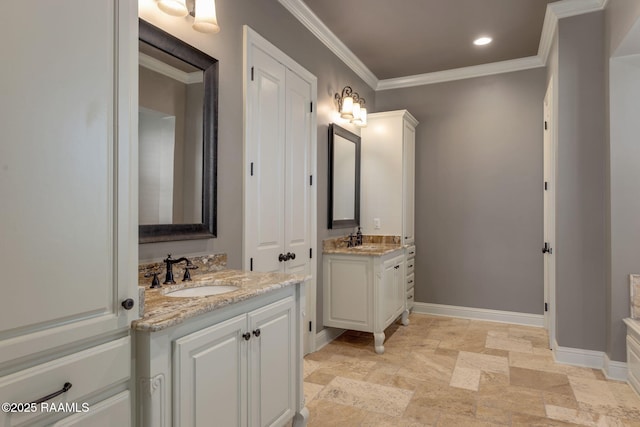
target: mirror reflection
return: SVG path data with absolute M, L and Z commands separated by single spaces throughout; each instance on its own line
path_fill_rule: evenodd
M 139 218 L 141 243 L 160 241 L 194 239 L 215 237 L 216 227 L 216 155 L 218 70 L 216 60 L 145 21 L 139 20 Z
M 353 227 L 359 225 L 359 210 L 360 202 L 359 198 L 360 182 L 360 137 L 332 123 L 330 127 L 329 141 L 330 161 L 329 212 L 329 228 L 340 228 Z
M 203 71 L 140 41 L 139 66 L 139 219 L 140 225 L 157 224 L 185 224 L 202 222 L 202 125 L 204 90 Z

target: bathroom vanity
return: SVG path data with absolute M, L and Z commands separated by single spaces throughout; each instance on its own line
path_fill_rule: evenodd
M 327 326 L 373 333 L 376 354 L 384 354 L 385 329 L 401 315 L 403 325 L 409 325 L 406 299 L 406 264 L 405 249 L 400 243 L 400 237 L 378 236 L 365 236 L 362 246 L 346 247 L 340 239 L 325 240 L 323 251 L 324 303 L 324 325 Z
M 304 310 L 304 277 L 286 274 L 245 272 L 233 270 L 223 270 L 194 276 L 192 281 L 145 290 L 145 315 L 133 323 L 137 359 L 138 425 L 153 427 L 177 425 L 264 426 L 281 426 L 293 419 L 293 426 L 306 426 L 307 411 L 304 407 L 302 383 L 302 314 Z M 223 285 L 227 291 L 216 295 L 184 297 L 184 292 L 220 289 Z

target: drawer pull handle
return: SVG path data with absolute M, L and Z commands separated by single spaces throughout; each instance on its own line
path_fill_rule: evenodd
M 411 299 L 414 297 L 412 296 L 408 296 L 407 299 Z
M 411 251 L 413 252 L 409 252 L 409 255 L 414 255 L 415 253 L 415 251 Z
M 409 280 L 408 283 L 413 283 L 413 280 Z
M 32 404 L 38 405 L 42 403 L 52 399 L 68 391 L 72 386 L 73 385 L 69 382 L 64 383 L 64 384 L 62 389 L 58 391 L 43 397 L 31 403 Z
M 413 267 L 413 264 L 412 264 L 407 267 L 411 268 Z

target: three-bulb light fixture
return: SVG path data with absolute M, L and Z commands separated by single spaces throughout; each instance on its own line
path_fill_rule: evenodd
M 220 30 L 217 21 L 215 5 L 215 0 L 158 0 L 157 3 L 158 8 L 169 15 L 180 17 L 185 17 L 191 14 L 194 18 L 194 22 L 192 26 L 194 30 L 205 33 L 218 33 Z
M 341 118 L 349 120 L 352 123 L 360 127 L 367 127 L 367 111 L 365 105 L 365 99 L 360 97 L 358 93 L 354 92 L 350 86 L 345 86 L 343 89 L 341 94 L 337 93 L 335 94 L 335 98 L 338 103 L 339 110 Z

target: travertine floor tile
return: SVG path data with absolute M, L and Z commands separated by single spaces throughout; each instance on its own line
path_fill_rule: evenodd
M 626 383 L 607 380 L 600 370 L 556 364 L 548 347 L 548 335 L 541 328 L 413 314 L 407 327 L 395 324 L 386 331 L 385 354 L 379 355 L 374 352 L 372 334 L 351 331 L 318 351 L 305 357 L 305 395 L 310 413 L 309 427 L 337 427 L 508 426 L 617 426 L 640 427 L 640 399 Z
M 369 411 L 375 412 L 398 417 L 402 415 L 409 403 L 413 395 L 413 391 L 399 389 L 365 382 L 342 377 L 336 377 L 326 386 L 318 396 L 317 399 L 326 400 L 348 406 L 352 406 Z

